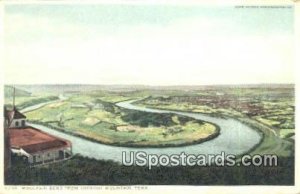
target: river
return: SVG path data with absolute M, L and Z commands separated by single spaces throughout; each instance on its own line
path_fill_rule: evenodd
M 174 113 L 191 117 L 216 124 L 220 127 L 220 135 L 213 139 L 199 144 L 178 147 L 160 148 L 139 148 L 121 147 L 106 145 L 100 143 L 96 143 L 79 137 L 74 136 L 37 124 L 29 124 L 32 126 L 40 129 L 48 133 L 68 140 L 72 142 L 73 150 L 73 154 L 79 154 L 97 159 L 111 160 L 121 162 L 122 160 L 122 153 L 124 150 L 127 154 L 131 151 L 135 152 L 140 151 L 146 152 L 148 154 L 156 154 L 158 155 L 165 154 L 169 155 L 174 154 L 179 154 L 184 151 L 187 154 L 219 154 L 223 151 L 227 154 L 240 154 L 246 152 L 258 143 L 260 142 L 261 137 L 256 130 L 252 129 L 248 126 L 234 119 L 228 119 L 213 117 L 205 114 L 195 113 L 189 113 L 174 111 L 161 110 L 141 107 L 131 104 L 134 101 L 130 101 L 120 102 L 116 105 L 124 108 L 150 112 L 163 113 Z M 36 105 L 29 108 L 27 108 L 26 111 L 34 110 L 40 106 Z

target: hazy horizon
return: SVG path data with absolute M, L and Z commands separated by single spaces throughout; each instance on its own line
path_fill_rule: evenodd
M 113 85 L 119 86 L 117 85 L 124 86 L 162 86 L 208 86 L 229 85 L 242 85 L 240 86 L 249 85 L 295 85 L 295 83 L 251 83 L 233 84 L 206 84 L 192 85 L 194 84 L 188 85 L 182 85 L 178 84 L 172 85 L 160 85 L 142 84 L 112 84 L 90 83 L 92 84 L 86 83 L 45 83 L 37 84 L 39 83 L 31 84 L 20 84 L 7 83 L 3 84 L 6 86 L 10 86 L 17 85 L 15 86 L 22 85 L 30 85 L 34 86 L 43 85 L 85 85 L 106 86 L 111 86 L 109 85 L 115 86 Z
M 78 80 L 83 84 L 118 85 L 139 85 L 162 86 L 194 85 L 271 84 L 293 84 L 295 79 L 294 72 L 294 33 L 293 7 L 277 8 L 259 8 L 255 9 L 237 8 L 233 6 L 169 5 L 158 4 L 146 5 L 123 4 L 71 5 L 21 5 L 5 5 L 5 28 L 4 79 L 6 84 L 54 84 L 58 82 L 65 84 L 72 84 Z

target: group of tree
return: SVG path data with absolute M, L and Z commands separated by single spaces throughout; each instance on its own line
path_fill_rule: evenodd
M 188 167 L 184 166 L 172 167 L 154 167 L 150 170 L 146 167 L 141 167 L 135 166 L 127 167 L 112 161 L 97 160 L 76 155 L 70 160 L 53 164 L 47 166 L 35 167 L 31 168 L 19 158 L 14 158 L 12 166 L 9 171 L 7 177 L 5 177 L 5 183 L 11 185 L 100 185 L 131 185 L 135 184 L 156 185 L 245 185 L 294 185 L 294 157 L 279 158 L 278 162 L 278 166 L 268 167 L 259 167 L 251 166 L 245 167 L 241 166 L 225 167 L 209 166 L 211 167 L 192 166 Z

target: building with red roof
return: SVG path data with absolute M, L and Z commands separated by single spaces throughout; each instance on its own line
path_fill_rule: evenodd
M 7 129 L 8 133 L 7 137 L 9 141 L 10 150 L 12 154 L 17 154 L 17 155 L 25 157 L 30 165 L 37 165 L 46 164 L 51 162 L 55 162 L 67 159 L 72 156 L 72 145 L 70 141 L 51 135 L 41 130 L 27 125 L 26 122 L 26 116 L 21 113 L 14 106 L 13 110 L 9 110 L 5 109 L 4 113 L 5 119 L 5 125 Z

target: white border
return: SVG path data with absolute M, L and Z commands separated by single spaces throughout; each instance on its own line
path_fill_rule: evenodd
M 0 167 L 0 193 L 8 194 L 9 193 L 28 194 L 26 193 L 34 194 L 43 192 L 44 194 L 53 193 L 94 193 L 141 193 L 139 192 L 148 193 L 170 193 L 174 194 L 179 193 L 200 193 L 237 194 L 257 193 L 268 194 L 270 193 L 275 194 L 282 194 L 280 193 L 295 194 L 300 193 L 300 166 L 299 154 L 297 154 L 300 145 L 298 141 L 300 139 L 300 135 L 296 131 L 295 139 L 296 143 L 295 148 L 296 161 L 295 162 L 295 186 L 149 186 L 147 185 L 145 190 L 134 189 L 130 190 L 118 190 L 116 186 L 87 186 L 89 187 L 81 186 L 76 186 L 72 187 L 66 186 L 57 186 L 63 190 L 50 190 L 50 188 L 56 188 L 49 186 L 30 186 L 26 187 L 20 186 L 3 186 L 3 167 Z M 238 0 L 229 1 L 213 0 L 202 1 L 188 0 L 185 1 L 181 0 L 152 0 L 154 1 L 146 0 L 104 0 L 98 1 L 94 0 L 56 1 L 45 1 L 29 0 L 25 1 L 17 0 L 6 0 L 2 1 L 0 0 L 0 77 L 0 91 L 3 91 L 4 80 L 3 75 L 3 31 L 4 6 L 8 4 L 87 4 L 149 4 L 178 4 L 183 5 L 187 4 L 208 5 L 214 5 L 218 6 L 229 5 L 290 5 L 294 5 L 295 17 L 295 64 L 296 72 L 300 72 L 300 55 L 299 51 L 300 43 L 300 32 L 299 28 L 300 20 L 300 9 L 299 2 L 297 3 L 287 0 L 275 0 L 261 1 L 253 0 L 255 1 L 245 0 L 246 1 Z M 295 72 L 296 82 L 296 129 L 298 128 L 299 118 L 299 108 L 300 98 L 298 94 L 300 77 Z M 0 139 L 1 139 L 0 149 L 3 150 L 3 126 L 1 125 Z M 3 92 L 1 92 L 0 104 L 3 104 Z M 0 156 L 2 159 L 1 163 L 3 165 L 3 151 L 1 151 Z M 3 116 L 0 117 L 0 122 L 3 123 Z M 0 114 L 3 115 L 3 109 L 1 108 Z M 107 190 L 104 188 L 109 188 L 113 190 Z M 79 188 L 79 190 L 74 190 L 72 189 Z M 102 190 L 95 189 L 97 188 L 102 188 Z M 21 188 L 27 188 L 27 190 Z

